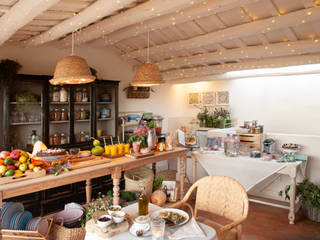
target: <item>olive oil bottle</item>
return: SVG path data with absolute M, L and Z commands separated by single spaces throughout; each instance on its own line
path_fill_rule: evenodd
M 148 210 L 149 200 L 148 196 L 147 196 L 145 191 L 145 187 L 142 187 L 141 189 L 141 193 L 138 199 L 138 208 L 139 216 L 144 215 L 148 215 Z

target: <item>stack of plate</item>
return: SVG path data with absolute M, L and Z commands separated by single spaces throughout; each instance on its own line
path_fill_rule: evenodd
M 20 226 L 23 227 L 23 222 L 28 218 L 24 217 L 25 218 L 21 219 L 23 215 L 24 209 L 23 205 L 20 203 L 10 202 L 6 202 L 6 204 L 5 202 L 1 211 L 1 218 L 2 224 L 1 228 L 4 229 L 13 229 L 10 227 L 15 227 L 17 222 L 17 226 L 18 228 Z M 20 219 L 21 221 L 20 225 L 19 226 Z M 16 222 L 16 219 L 17 220 L 19 221 Z M 14 221 L 12 222 L 13 219 Z M 19 215 L 19 219 L 18 217 Z
M 44 235 L 47 233 L 49 225 L 47 219 L 39 217 L 34 217 L 36 218 L 33 218 L 28 222 L 26 226 L 26 230 L 31 231 L 37 231 Z
M 71 209 L 66 209 L 57 213 L 53 216 L 53 219 L 55 223 L 59 224 L 63 223 L 65 226 L 70 227 L 72 227 L 74 223 L 75 224 L 80 220 L 84 213 L 82 209 L 74 208 L 69 208 Z

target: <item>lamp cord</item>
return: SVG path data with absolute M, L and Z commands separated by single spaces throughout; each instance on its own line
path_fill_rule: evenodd
M 71 56 L 75 55 L 74 54 L 74 32 L 72 32 L 72 49 Z

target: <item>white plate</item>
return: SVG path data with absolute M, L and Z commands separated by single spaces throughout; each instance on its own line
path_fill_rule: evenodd
M 186 218 L 185 221 L 184 221 L 179 224 L 173 225 L 172 226 L 170 225 L 169 227 L 177 227 L 183 225 L 189 221 L 189 217 L 188 213 L 182 210 L 173 208 L 164 208 L 166 209 L 161 209 L 152 213 L 151 216 L 151 218 L 157 218 L 161 212 L 170 212 L 177 213 L 185 217 Z
M 144 238 L 151 236 L 151 231 L 149 227 L 149 229 L 146 233 L 145 231 L 142 236 L 137 236 L 136 234 L 136 230 L 134 226 L 135 225 L 132 225 L 129 230 L 130 234 L 131 234 L 136 237 L 139 238 L 143 239 Z

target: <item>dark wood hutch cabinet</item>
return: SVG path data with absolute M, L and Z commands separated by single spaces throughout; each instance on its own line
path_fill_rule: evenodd
M 68 149 L 74 147 L 78 147 L 82 149 L 90 149 L 92 145 L 92 141 L 91 137 L 97 138 L 97 132 L 110 141 L 111 135 L 116 143 L 118 134 L 118 89 L 119 81 L 96 80 L 95 82 L 89 84 L 75 85 L 64 85 L 63 87 L 67 92 L 68 97 L 66 102 L 54 101 L 53 96 L 54 91 L 61 91 L 61 86 L 55 87 L 50 85 L 48 80 L 52 78 L 51 76 L 37 75 L 27 75 L 19 74 L 17 78 L 7 86 L 1 86 L 2 100 L 2 108 L 0 112 L 2 116 L 0 150 L 9 150 L 17 148 L 30 151 L 32 150 L 28 142 L 33 130 L 35 130 L 40 139 L 49 147 L 60 147 Z M 25 203 L 26 208 L 31 210 L 35 214 L 42 215 L 63 208 L 64 204 L 70 202 L 75 201 L 80 203 L 85 201 L 85 183 L 81 182 L 15 198 L 14 201 L 21 201 Z M 94 179 L 92 183 L 93 191 L 93 198 L 99 192 L 107 193 L 105 192 L 112 188 L 112 182 L 109 175 L 105 177 Z M 21 93 L 31 93 L 38 96 L 38 101 L 30 103 L 27 102 L 22 104 L 16 99 L 16 94 Z M 63 142 L 53 142 L 53 137 L 57 136 L 61 137 L 61 133 L 68 139 Z M 60 119 L 54 118 L 54 111 L 63 112 L 68 116 Z M 85 97 L 79 100 L 80 93 Z

